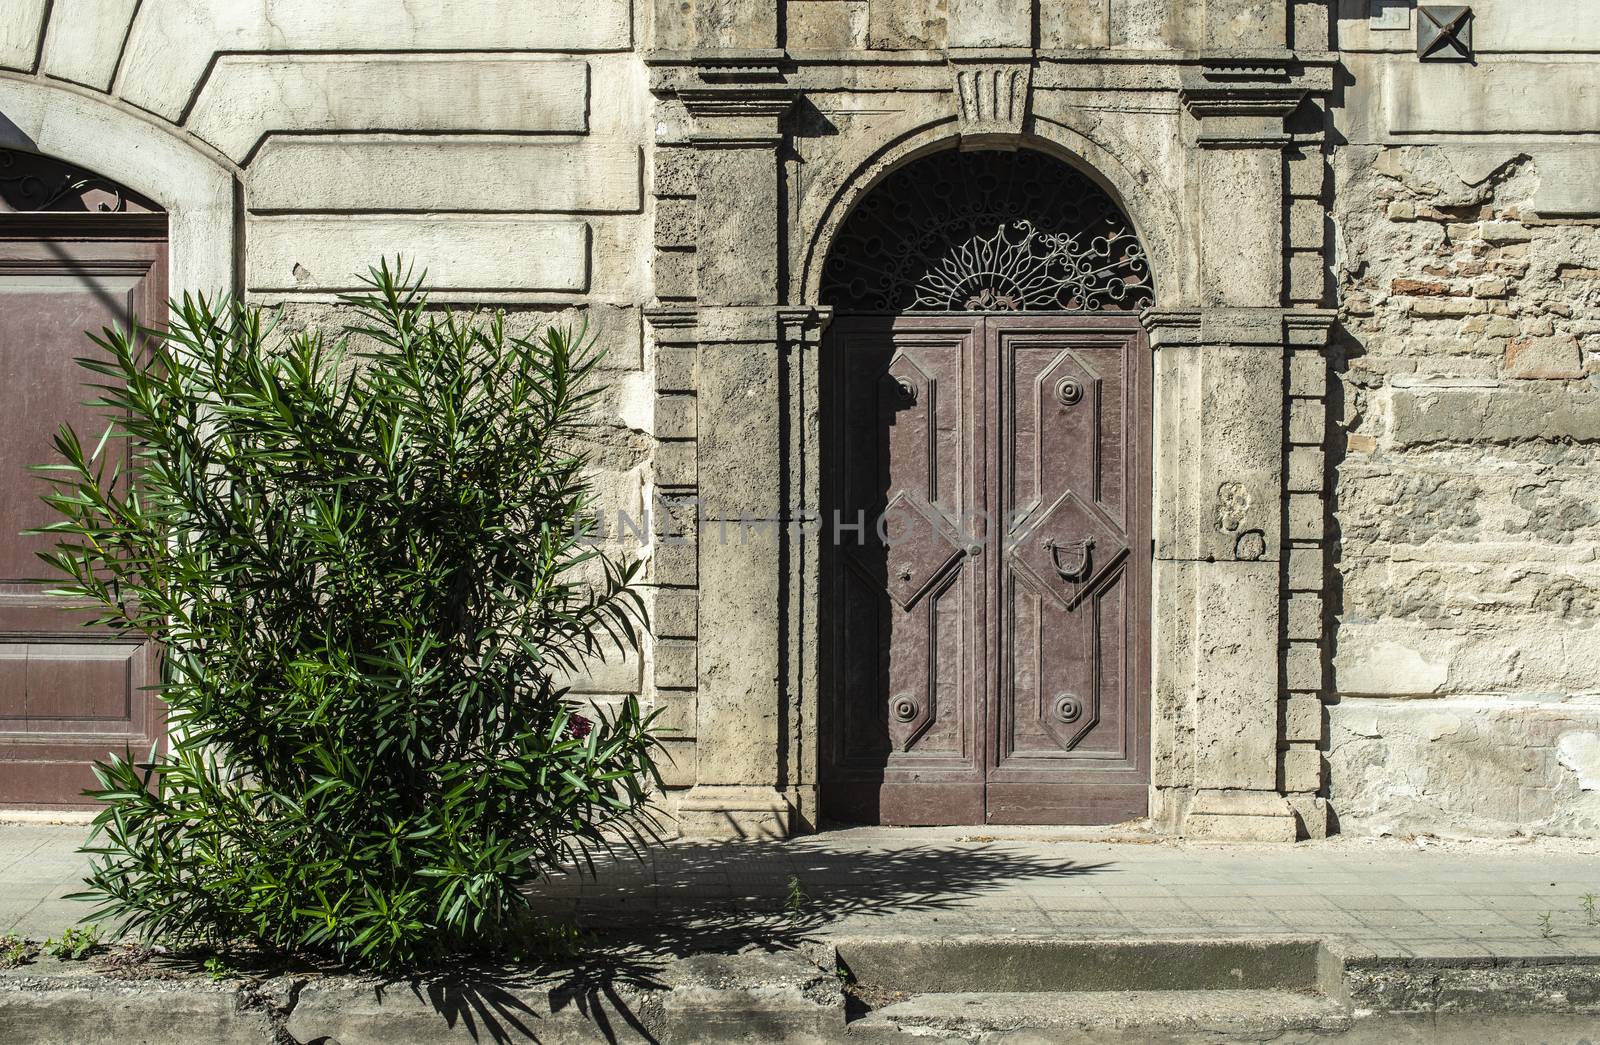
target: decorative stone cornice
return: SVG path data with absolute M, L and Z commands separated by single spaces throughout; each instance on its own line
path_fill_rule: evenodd
M 1184 70 L 1180 98 L 1186 109 L 1202 122 L 1196 143 L 1202 148 L 1281 148 L 1292 140 L 1283 128 L 1283 120 L 1295 111 L 1308 94 L 1307 86 L 1293 78 L 1288 62 L 1264 56 L 1210 59 L 1198 67 Z
M 671 344 L 693 344 L 697 341 L 698 311 L 691 308 L 648 308 L 643 310 L 643 317 L 658 345 Z
M 1024 49 L 976 49 L 968 51 L 950 51 L 949 58 L 953 95 L 963 148 L 1017 147 L 1030 108 L 1033 70 L 1032 51 Z
M 795 91 L 785 86 L 767 85 L 754 86 L 741 84 L 679 89 L 677 95 L 692 116 L 774 118 L 784 115 L 793 104 Z
M 834 310 L 829 306 L 779 306 L 777 314 L 780 336 L 786 345 L 814 345 L 820 342 L 821 336 L 831 322 Z
M 785 85 L 734 83 L 680 88 L 676 93 L 696 125 L 688 137 L 692 145 L 703 148 L 738 148 L 776 145 L 781 140 L 780 121 L 792 107 L 796 92 Z
M 1328 343 L 1330 334 L 1337 317 L 1337 311 L 1332 309 L 1297 309 L 1285 312 L 1283 319 L 1286 341 L 1291 347 L 1304 349 L 1325 347 Z
M 647 66 L 669 68 L 693 67 L 704 79 L 719 79 L 731 74 L 744 81 L 760 77 L 778 79 L 781 75 L 781 68 L 790 58 L 782 48 L 696 48 L 692 49 L 650 49 L 644 53 L 643 60 Z
M 1200 309 L 1159 309 L 1151 306 L 1140 313 L 1139 320 L 1148 333 L 1151 348 L 1155 350 L 1195 345 L 1200 342 L 1201 314 Z

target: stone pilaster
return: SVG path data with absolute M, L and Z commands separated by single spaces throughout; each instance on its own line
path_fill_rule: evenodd
M 1198 123 L 1202 309 L 1176 323 L 1170 313 L 1149 315 L 1163 420 L 1188 430 L 1162 433 L 1161 445 L 1174 449 L 1156 465 L 1158 517 L 1155 572 L 1157 717 L 1173 716 L 1165 730 L 1188 729 L 1192 763 L 1167 765 L 1158 782 L 1157 813 L 1191 837 L 1293 841 L 1298 823 L 1280 785 L 1280 688 L 1281 578 L 1284 547 L 1284 311 L 1283 150 L 1290 140 L 1283 123 L 1305 95 L 1283 65 L 1264 60 L 1223 60 L 1188 73 L 1181 98 Z
M 663 781 L 671 788 L 695 783 L 698 682 L 698 474 L 697 470 L 696 317 L 692 310 L 681 308 L 646 309 L 645 318 L 654 348 L 656 394 L 654 414 L 657 443 L 655 459 L 651 578 L 656 587 L 653 618 L 653 682 L 657 700 L 668 709 L 667 719 L 676 729 L 664 741 Z
M 782 341 L 779 329 L 781 231 L 784 227 L 779 154 L 780 122 L 793 100 L 770 63 L 719 58 L 701 65 L 674 93 L 691 120 L 687 141 L 694 202 L 683 211 L 693 249 L 695 488 L 699 524 L 695 600 L 697 769 L 694 786 L 678 803 L 680 829 L 688 836 L 745 837 L 788 834 L 793 822 L 791 802 L 780 790 L 790 788 L 791 717 L 783 695 L 787 653 L 783 527 L 791 492 L 784 474 L 780 417 L 783 409 Z
M 783 604 L 788 655 L 783 697 L 787 711 L 785 778 L 791 782 L 785 793 L 793 810 L 796 830 L 814 830 L 818 822 L 818 783 L 819 741 L 817 708 L 820 702 L 820 646 L 817 609 L 820 589 L 820 546 L 822 535 L 820 453 L 821 443 L 819 391 L 822 337 L 833 315 L 829 307 L 791 306 L 778 310 L 783 357 L 782 372 L 786 386 L 787 410 L 784 419 L 784 463 L 790 489 L 794 491 L 785 538 L 786 597 Z

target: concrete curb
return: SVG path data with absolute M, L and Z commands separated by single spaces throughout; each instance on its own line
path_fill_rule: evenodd
M 0 1045 L 313 1045 L 403 1045 L 431 1042 L 870 1043 L 879 1041 L 988 1043 L 1215 1040 L 1341 1041 L 1482 1040 L 1488 1026 L 1505 1027 L 1504 1036 L 1580 1040 L 1600 1019 L 1600 961 L 1566 957 L 1424 961 L 1338 953 L 1316 940 L 1105 941 L 962 936 L 941 938 L 853 938 L 792 950 L 707 954 L 552 974 L 507 970 L 417 978 L 300 974 L 214 982 L 191 966 L 102 970 L 46 960 L 0 974 Z M 835 971 L 836 964 L 896 999 L 866 1012 Z

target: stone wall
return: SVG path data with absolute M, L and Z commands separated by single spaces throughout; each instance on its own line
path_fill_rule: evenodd
M 717 521 L 814 509 L 819 333 L 815 275 L 847 206 L 879 175 L 925 150 L 954 144 L 1048 148 L 1093 170 L 1124 200 L 1157 269 L 1158 308 L 1146 317 L 1157 355 L 1154 811 L 1165 828 L 1239 838 L 1321 834 L 1332 812 L 1346 832 L 1600 833 L 1600 478 L 1600 201 L 1595 78 L 1600 29 L 1566 0 L 1479 0 L 1473 64 L 1418 61 L 1413 4 L 1359 0 L 573 0 L 10 0 L 0 7 L 0 144 L 48 152 L 121 180 L 161 202 L 172 220 L 174 287 L 237 290 L 302 324 L 327 322 L 334 298 L 376 254 L 402 251 L 427 270 L 441 302 L 508 308 L 519 324 L 586 315 L 612 344 L 609 424 L 596 444 L 604 506 L 638 518 L 663 496 L 675 514 L 656 529 L 692 536 L 696 513 Z M 804 824 L 816 804 L 815 564 L 800 548 L 775 543 L 706 547 L 658 539 L 650 551 L 655 637 L 641 657 L 610 663 L 578 683 L 598 701 L 633 692 L 668 709 L 671 801 L 703 832 Z M 1005 99 L 958 101 L 962 75 L 1014 85 Z M 1331 359 L 1322 348 L 1335 297 L 1341 322 Z
M 0 14 L 0 145 L 44 151 L 121 181 L 161 202 L 171 217 L 173 291 L 232 291 L 280 310 L 288 326 L 337 325 L 334 298 L 381 256 L 401 253 L 426 276 L 440 305 L 505 308 L 514 327 L 527 329 L 549 321 L 590 322 L 607 345 L 605 417 L 593 450 L 601 504 L 643 520 L 656 441 L 641 317 L 651 280 L 644 175 L 649 107 L 632 0 L 455 0 L 428 3 L 358 0 L 6 0 Z M 654 700 L 646 681 L 653 651 L 613 660 L 575 681 L 578 691 L 601 703 L 635 692 Z M 693 772 L 693 757 L 666 766 L 669 779 Z
M 1345 832 L 1454 835 L 1593 834 L 1600 830 L 1600 455 L 1600 196 L 1593 179 L 1600 151 L 1581 136 L 1595 128 L 1589 92 L 1561 89 L 1572 77 L 1594 81 L 1595 27 L 1558 3 L 1474 4 L 1479 64 L 1430 66 L 1399 50 L 1411 37 L 1374 31 L 1354 17 L 1340 23 L 1355 84 L 1339 120 L 1349 143 L 1335 152 L 1333 202 L 1342 329 L 1334 363 L 1339 403 L 1329 452 L 1336 481 L 1331 504 L 1338 534 L 1329 600 L 1336 638 L 1328 745 L 1330 799 Z

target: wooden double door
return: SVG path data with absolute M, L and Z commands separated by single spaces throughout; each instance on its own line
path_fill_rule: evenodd
M 837 821 L 895 824 L 1078 824 L 1119 822 L 1148 812 L 1151 355 L 1133 316 L 988 314 L 835 319 L 824 362 L 824 565 L 820 618 L 824 694 L 819 725 L 824 813 Z
M 166 312 L 166 256 L 165 216 L 88 213 L 0 214 L 0 480 L 5 486 L 0 501 L 0 807 L 60 808 L 88 804 L 81 792 L 96 785 L 91 764 L 113 753 L 143 758 L 164 739 L 162 705 L 150 688 L 159 681 L 158 648 L 140 636 L 84 626 L 91 611 L 46 594 L 48 567 L 36 557 L 54 542 L 21 532 L 52 520 L 40 497 L 49 488 L 30 468 L 56 460 L 50 438 L 62 422 L 72 422 L 88 448 L 96 444 L 106 423 L 99 410 L 83 404 L 97 393 L 84 382 L 95 378 L 74 359 L 99 353 L 84 333 L 130 321 L 159 322 Z M 113 439 L 104 452 L 127 472 L 127 445 Z

